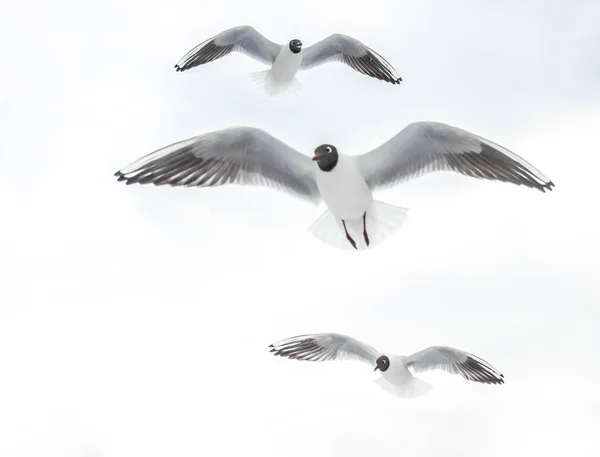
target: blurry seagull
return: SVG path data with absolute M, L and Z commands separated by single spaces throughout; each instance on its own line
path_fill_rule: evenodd
M 265 185 L 289 192 L 315 204 L 323 200 L 328 208 L 308 229 L 319 239 L 336 247 L 362 249 L 380 242 L 400 227 L 406 218 L 408 209 L 373 200 L 372 190 L 388 187 L 432 171 L 453 171 L 475 178 L 506 182 L 545 191 L 552 190 L 554 184 L 532 165 L 508 150 L 490 141 L 461 129 L 435 122 L 418 122 L 409 125 L 385 143 L 369 152 L 356 156 L 340 154 L 334 145 L 324 144 L 317 147 L 311 159 L 262 130 L 250 127 L 235 127 L 211 132 L 167 146 L 139 159 L 115 173 L 119 182 L 194 187 L 211 187 L 230 183 L 250 185 Z M 354 237 L 360 237 L 364 242 L 357 243 Z
M 242 52 L 256 60 L 271 66 L 269 70 L 252 73 L 252 79 L 262 85 L 269 96 L 277 95 L 289 89 L 299 90 L 300 84 L 294 77 L 298 71 L 308 69 L 329 62 L 341 62 L 363 74 L 393 84 L 399 84 L 402 80 L 391 65 L 381 56 L 358 40 L 342 34 L 334 34 L 303 50 L 303 43 L 297 38 L 284 45 L 277 44 L 269 40 L 251 26 L 238 26 L 222 32 L 198 45 L 185 54 L 175 66 L 176 71 L 184 71 L 211 62 L 235 51 Z
M 307 361 L 324 361 L 353 359 L 368 363 L 383 375 L 375 382 L 385 390 L 400 397 L 413 398 L 423 395 L 433 387 L 429 384 L 413 376 L 410 370 L 416 373 L 437 369 L 460 375 L 467 380 L 487 384 L 504 384 L 504 375 L 481 358 L 454 348 L 443 346 L 432 346 L 409 356 L 399 356 L 380 353 L 369 345 L 348 336 L 332 333 L 301 335 L 270 344 L 271 352 L 278 356 Z

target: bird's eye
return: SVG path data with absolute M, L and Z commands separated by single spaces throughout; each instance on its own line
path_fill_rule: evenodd
M 325 148 L 325 149 L 327 153 L 331 153 L 332 152 L 332 148 L 328 146 Z

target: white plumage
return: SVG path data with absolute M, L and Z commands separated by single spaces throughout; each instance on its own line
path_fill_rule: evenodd
M 432 346 L 407 357 L 379 353 L 376 349 L 351 337 L 334 333 L 323 333 L 295 336 L 270 345 L 271 352 L 278 356 L 307 361 L 359 360 L 380 371 L 382 376 L 374 382 L 388 392 L 404 398 L 414 398 L 424 394 L 432 388 L 428 383 L 415 377 L 410 371 L 417 373 L 437 369 L 460 375 L 467 380 L 487 384 L 504 384 L 504 375 L 486 361 L 472 354 L 446 346 Z
M 302 62 L 302 53 L 293 53 L 288 46 L 281 46 L 280 50 L 270 69 L 256 72 L 251 74 L 252 79 L 264 88 L 265 92 L 270 96 L 276 96 L 288 92 L 299 92 L 301 85 L 295 76 Z
M 316 184 L 322 199 L 337 218 L 347 220 L 360 219 L 373 200 L 372 193 L 357 165 L 356 156 L 340 155 L 336 166 L 329 172 L 316 172 Z
M 334 34 L 303 50 L 302 41 L 295 39 L 283 45 L 272 42 L 250 26 L 239 26 L 224 31 L 201 43 L 185 54 L 175 66 L 176 71 L 185 71 L 200 65 L 208 63 L 234 52 L 241 52 L 271 67 L 267 70 L 252 73 L 252 79 L 263 86 L 268 95 L 275 96 L 286 92 L 299 90 L 301 86 L 295 76 L 297 72 L 331 62 L 342 62 L 359 73 L 397 85 L 401 80 L 393 67 L 381 56 L 358 40 L 342 34 Z
M 418 122 L 409 125 L 385 143 L 365 154 L 352 156 L 339 153 L 334 145 L 322 145 L 316 148 L 313 160 L 262 130 L 250 127 L 234 127 L 208 133 L 167 146 L 139 159 L 115 173 L 119 180 L 132 183 L 194 187 L 218 186 L 227 184 L 266 185 L 283 190 L 316 204 L 324 200 L 328 208 L 310 228 L 311 233 L 323 241 L 336 247 L 359 250 L 379 243 L 401 226 L 407 218 L 408 209 L 373 200 L 372 192 L 433 171 L 452 171 L 475 178 L 505 182 L 537 189 L 541 191 L 552 190 L 554 184 L 532 165 L 505 148 L 464 130 L 435 122 Z

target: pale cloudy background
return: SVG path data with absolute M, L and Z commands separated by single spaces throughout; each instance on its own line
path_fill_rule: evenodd
M 597 182 L 600 117 L 600 4 L 596 1 L 424 1 L 372 0 L 368 2 L 274 1 L 172 1 L 9 2 L 1 6 L 0 139 L 0 455 L 8 457 L 255 456 L 438 456 L 598 456 L 600 366 L 598 325 L 600 301 Z M 446 174 L 431 175 L 378 195 L 383 200 L 411 208 L 409 220 L 398 234 L 376 249 L 359 254 L 335 250 L 314 240 L 306 229 L 323 209 L 263 188 L 178 189 L 118 184 L 112 173 L 136 158 L 178 140 L 235 124 L 261 127 L 307 154 L 325 140 L 352 154 L 365 152 L 417 120 L 436 120 L 465 128 L 507 146 L 537 166 L 557 184 L 552 194 Z M 249 23 L 276 42 L 299 37 L 307 46 L 335 31 L 356 36 L 387 58 L 405 80 L 399 88 L 364 77 L 336 64 L 299 74 L 304 89 L 300 97 L 268 99 L 247 75 L 265 67 L 239 54 L 180 75 L 172 66 L 190 48 L 223 29 Z M 352 334 L 387 352 L 408 354 L 432 344 L 452 345 L 484 357 L 504 372 L 507 383 L 499 388 L 474 384 L 441 373 L 423 377 L 436 386 L 427 397 L 411 402 L 393 398 L 372 383 L 376 375 L 359 363 L 308 364 L 271 357 L 267 345 L 294 334 L 330 331 Z

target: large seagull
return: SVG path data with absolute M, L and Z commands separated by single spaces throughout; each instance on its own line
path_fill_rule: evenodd
M 317 147 L 312 158 L 299 152 L 263 130 L 250 127 L 234 127 L 203 134 L 162 148 L 139 159 L 115 173 L 119 182 L 194 187 L 212 187 L 228 184 L 265 185 L 289 192 L 315 204 L 324 201 L 328 208 L 312 225 L 309 229 L 316 237 L 333 246 L 358 250 L 377 244 L 399 228 L 406 218 L 408 209 L 373 200 L 372 191 L 392 186 L 427 173 L 437 171 L 450 171 L 474 178 L 499 181 L 527 187 L 544 192 L 552 190 L 554 183 L 532 165 L 507 149 L 479 136 L 458 128 L 436 122 L 417 122 L 408 125 L 396 135 L 380 146 L 365 154 L 354 156 L 342 154 L 333 144 L 323 144 Z

